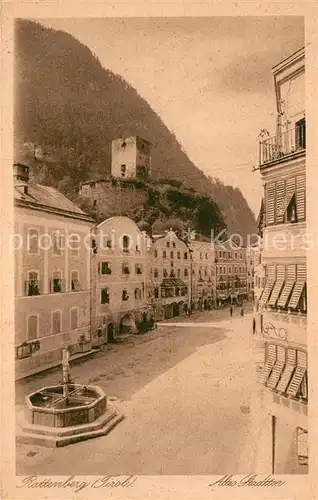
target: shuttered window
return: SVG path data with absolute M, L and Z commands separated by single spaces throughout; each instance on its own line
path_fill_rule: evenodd
M 285 180 L 280 180 L 276 182 L 276 223 L 283 223 L 284 219 L 284 211 L 282 211 L 282 207 L 285 199 Z
M 266 382 L 269 376 L 276 361 L 276 346 L 271 344 L 267 345 L 267 357 L 265 365 L 261 373 L 259 381 L 262 385 Z
M 283 218 L 284 218 L 285 214 L 290 203 L 295 193 L 295 185 L 296 187 L 295 181 L 295 177 L 294 177 L 287 179 L 286 183 L 285 192 L 285 196 L 279 210 L 279 216 Z
M 294 371 L 296 367 L 296 350 L 292 349 L 287 349 L 287 358 L 285 367 L 276 389 L 277 391 L 281 393 L 285 393 Z
M 52 332 L 53 334 L 57 334 L 61 332 L 61 311 L 53 311 L 52 316 Z
M 296 283 L 294 288 L 288 305 L 291 309 L 295 309 L 297 308 L 302 294 L 305 287 L 306 277 L 306 265 L 304 264 L 301 264 L 297 265 L 297 270 Z
M 297 363 L 296 368 L 289 385 L 287 391 L 288 396 L 296 397 L 301 385 L 306 373 L 307 367 L 307 357 L 306 353 L 299 351 L 297 353 Z
M 259 302 L 261 306 L 264 306 L 267 302 L 273 288 L 275 282 L 276 272 L 276 266 L 274 265 L 269 265 L 271 266 L 267 266 L 266 271 L 267 276 L 266 279 L 266 283 L 261 297 Z
M 285 364 L 285 360 L 286 356 L 285 352 L 285 348 L 280 346 L 277 346 L 277 358 L 275 363 L 273 367 L 267 382 L 267 387 L 271 389 L 275 389 L 278 382 L 282 374 Z
M 70 312 L 70 329 L 73 330 L 77 328 L 78 328 L 78 308 L 72 308 Z
M 305 175 L 299 175 L 296 179 L 296 204 L 297 220 L 304 220 L 306 215 L 305 213 L 306 191 L 306 184 Z
M 285 308 L 289 298 L 294 286 L 296 279 L 296 265 L 288 265 L 286 269 L 286 280 L 280 296 L 278 300 L 277 305 L 279 307 Z
M 285 279 L 285 266 L 281 265 L 277 265 L 276 277 L 276 281 L 271 294 L 270 298 L 268 302 L 268 305 L 275 307 L 278 298 L 283 286 Z
M 38 334 L 38 316 L 36 315 L 29 315 L 27 319 L 27 339 L 29 340 L 33 340 L 37 338 Z
M 266 223 L 267 225 L 272 224 L 274 224 L 275 220 L 275 182 L 270 182 L 265 185 L 266 198 L 266 204 L 265 208 L 266 214 Z

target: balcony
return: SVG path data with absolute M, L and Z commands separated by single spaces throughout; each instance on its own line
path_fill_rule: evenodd
M 302 120 L 297 123 L 295 128 L 280 133 L 273 137 L 271 137 L 261 140 L 259 144 L 259 165 L 261 166 L 266 164 L 306 150 L 306 125 L 305 120 Z

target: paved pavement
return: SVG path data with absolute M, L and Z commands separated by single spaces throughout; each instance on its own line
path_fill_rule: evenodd
M 251 410 L 257 399 L 259 389 L 256 383 L 255 366 L 256 359 L 253 353 L 251 332 L 252 318 L 250 312 L 243 317 L 237 313 L 230 320 L 228 310 L 208 312 L 159 324 L 157 329 L 146 335 L 135 337 L 124 345 L 117 345 L 74 367 L 71 374 L 78 382 L 99 384 L 109 396 L 118 398 L 115 404 L 124 412 L 126 419 L 106 436 L 58 449 L 48 449 L 30 445 L 17 445 L 17 473 L 29 475 L 115 474 L 208 474 L 245 473 L 253 470 L 253 463 L 256 449 L 253 440 L 255 424 Z M 24 395 L 39 387 L 59 381 L 59 373 L 55 371 L 41 375 L 17 384 L 17 415 L 21 415 Z

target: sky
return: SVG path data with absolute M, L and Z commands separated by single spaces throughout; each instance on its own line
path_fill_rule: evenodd
M 125 78 L 151 106 L 175 135 L 193 163 L 207 175 L 220 178 L 223 182 L 240 188 L 254 213 L 258 214 L 263 193 L 259 172 L 252 169 L 258 165 L 258 136 L 261 129 L 268 129 L 274 136 L 276 121 L 276 107 L 272 73 L 272 67 L 304 45 L 304 19 L 296 16 L 234 17 L 110 18 L 37 19 L 42 25 L 68 32 L 90 48 L 104 67 Z

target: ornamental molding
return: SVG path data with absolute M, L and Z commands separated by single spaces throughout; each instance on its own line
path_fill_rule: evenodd
M 287 340 L 288 337 L 286 328 L 280 327 L 276 327 L 273 323 L 269 322 L 266 322 L 263 327 L 263 335 L 266 336 L 275 336 L 282 340 Z

